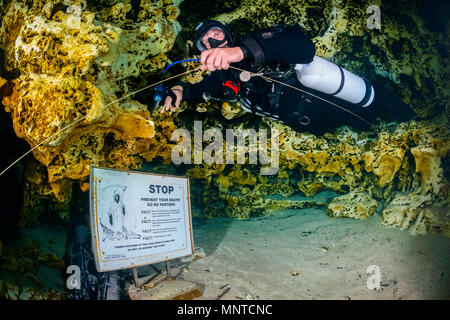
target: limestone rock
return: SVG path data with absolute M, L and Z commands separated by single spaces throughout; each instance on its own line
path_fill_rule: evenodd
M 448 236 L 450 233 L 450 218 L 448 208 L 448 199 L 446 200 L 433 203 L 432 196 L 413 192 L 408 194 L 397 194 L 396 196 L 383 211 L 382 216 L 382 225 L 386 227 L 398 227 L 403 230 L 409 230 L 413 235 L 424 234 L 435 231 L 441 232 Z
M 299 133 L 275 121 L 263 119 L 263 125 L 280 131 L 279 139 L 280 159 L 278 175 L 272 176 L 260 176 L 260 162 L 256 165 L 197 165 L 187 171 L 191 177 L 203 181 L 204 187 L 201 198 L 203 214 L 210 217 L 226 215 L 243 219 L 264 214 L 283 208 L 305 208 L 305 204 L 295 203 L 287 198 L 299 192 L 311 197 L 323 190 L 333 190 L 339 193 L 351 193 L 342 197 L 348 200 L 361 190 L 367 190 L 373 199 L 368 199 L 368 209 L 364 211 L 355 205 L 348 216 L 357 217 L 366 217 L 373 213 L 375 200 L 382 200 L 388 203 L 400 192 L 411 192 L 422 188 L 424 181 L 434 181 L 438 183 L 439 193 L 444 193 L 447 183 L 442 171 L 438 165 L 434 165 L 434 176 L 422 180 L 421 174 L 415 174 L 415 170 L 425 166 L 415 162 L 416 158 L 410 151 L 417 146 L 434 146 L 439 149 L 431 163 L 440 163 L 447 152 L 446 145 L 442 142 L 448 139 L 447 122 L 445 117 L 438 121 L 402 123 L 394 129 L 387 126 L 378 128 L 377 134 L 357 133 L 345 127 L 321 137 L 317 137 L 308 133 Z M 279 200 L 263 199 L 269 195 L 280 195 Z
M 377 201 L 372 198 L 367 192 L 360 192 L 354 191 L 335 198 L 332 201 L 328 206 L 327 213 L 332 217 L 345 217 L 357 219 L 365 219 L 373 214 L 377 206 Z
M 379 137 L 377 145 L 373 145 L 370 151 L 365 152 L 362 157 L 365 165 L 365 169 L 369 172 L 373 172 L 378 178 L 377 184 L 382 187 L 393 180 L 400 168 L 404 160 L 405 152 L 409 148 L 403 144 L 407 141 L 408 137 L 401 135 L 400 139 L 396 139 L 388 134 L 383 132 Z
M 29 159 L 26 163 L 24 177 L 24 183 L 23 206 L 20 212 L 19 226 L 23 227 L 32 225 L 48 213 L 56 212 L 64 222 L 69 220 L 70 202 L 72 198 L 72 189 L 73 181 L 66 179 L 60 180 L 53 182 L 48 182 L 47 169 L 34 159 Z
M 0 255 L 0 299 L 60 299 L 64 298 L 64 292 L 65 287 L 62 275 L 64 271 L 65 263 L 63 259 L 65 252 L 66 231 L 64 227 L 55 225 L 52 226 L 40 224 L 32 228 L 21 229 L 19 236 L 7 244 L 2 255 Z
M 382 225 L 387 227 L 392 226 L 397 226 L 404 230 L 408 229 L 412 234 L 424 234 L 429 232 L 438 231 L 448 235 L 449 231 L 450 218 L 447 207 L 449 201 L 448 194 L 448 189 L 449 181 L 445 178 L 444 169 L 442 165 L 442 158 L 448 157 L 449 149 L 448 139 L 439 134 L 429 135 L 422 133 L 421 139 L 418 145 L 410 149 L 414 157 L 415 167 L 415 172 L 419 174 L 420 179 L 415 190 L 405 193 L 397 194 L 394 198 L 383 211 L 382 218 Z M 431 131 L 429 126 L 426 131 Z
M 307 132 L 299 133 L 275 121 L 246 114 L 235 104 L 207 102 L 192 106 L 183 103 L 176 116 L 149 114 L 146 105 L 130 97 L 120 101 L 112 102 L 147 84 L 146 74 L 157 77 L 168 60 L 168 55 L 180 30 L 177 20 L 180 1 L 132 1 L 37 1 L 29 2 L 14 0 L 2 9 L 3 21 L 0 30 L 0 45 L 5 51 L 8 66 L 20 70 L 21 76 L 14 80 L 0 81 L 5 109 L 11 113 L 16 133 L 32 146 L 53 134 L 52 138 L 34 151 L 33 155 L 43 166 L 27 174 L 26 208 L 40 207 L 34 197 L 62 203 L 61 216 L 67 218 L 66 204 L 70 201 L 72 184 L 75 180 L 84 191 L 88 189 L 87 179 L 91 165 L 127 169 L 140 169 L 144 163 L 159 162 L 148 166 L 155 171 L 163 164 L 166 171 L 185 172 L 196 185 L 195 197 L 205 216 L 227 216 L 245 218 L 265 214 L 278 208 L 294 208 L 313 204 L 293 202 L 287 198 L 297 194 L 313 196 L 324 189 L 353 194 L 364 189 L 375 199 L 390 203 L 398 193 L 432 195 L 432 201 L 423 208 L 428 210 L 445 200 L 448 187 L 448 175 L 442 165 L 448 162 L 448 108 L 442 111 L 435 101 L 447 101 L 449 94 L 442 65 L 448 65 L 448 56 L 440 52 L 446 42 L 445 37 L 426 28 L 420 16 L 421 4 L 405 5 L 383 4 L 382 32 L 366 29 L 367 7 L 378 2 L 313 1 L 267 0 L 233 2 L 234 9 L 214 17 L 234 27 L 243 25 L 243 32 L 281 22 L 300 25 L 316 44 L 317 54 L 330 59 L 351 71 L 369 78 L 380 76 L 392 87 L 397 84 L 404 101 L 411 103 L 421 115 L 441 112 L 440 116 L 426 121 L 412 121 L 398 125 L 380 122 L 371 131 L 357 132 L 345 127 L 318 137 Z M 178 127 L 191 129 L 193 121 L 199 118 L 199 113 L 183 112 L 187 107 L 202 112 L 204 130 L 215 127 L 222 132 L 229 128 L 278 129 L 280 146 L 279 170 L 275 176 L 261 176 L 260 165 L 195 164 L 176 167 L 171 164 L 171 150 L 176 142 L 170 141 L 171 133 Z M 183 78 L 193 83 L 200 81 L 205 72 L 196 71 Z M 31 223 L 39 218 L 39 213 L 24 213 L 22 217 Z M 63 132 L 55 133 L 80 117 L 85 118 Z M 182 64 L 188 70 L 193 70 L 199 65 L 193 62 Z M 445 225 L 445 215 L 440 215 L 441 225 Z
M 416 166 L 416 172 L 420 173 L 421 178 L 422 193 L 432 192 L 434 194 L 438 194 L 444 182 L 444 176 L 441 158 L 447 155 L 450 150 L 450 142 L 442 139 L 435 139 L 427 143 L 422 142 L 419 146 L 412 148 L 411 151 L 414 157 Z
M 164 117 L 151 117 L 146 106 L 130 98 L 113 102 L 132 91 L 129 78 L 160 70 L 168 59 L 164 54 L 172 48 L 176 36 L 181 28 L 177 21 L 179 0 L 142 2 L 134 20 L 129 18 L 128 12 L 134 8 L 129 0 L 111 5 L 100 3 L 96 6 L 88 6 L 87 1 L 35 1 L 31 4 L 20 1 L 11 1 L 6 12 L 0 29 L 1 47 L 5 49 L 8 65 L 13 66 L 20 71 L 21 76 L 14 81 L 15 85 L 11 95 L 3 99 L 6 111 L 11 112 L 15 131 L 18 137 L 25 139 L 31 147 L 43 142 L 33 153 L 36 159 L 48 168 L 48 177 L 50 184 L 65 179 L 82 180 L 88 178 L 90 165 L 101 165 L 119 168 L 139 168 L 144 157 L 148 162 L 160 154 L 164 160 L 170 153 L 170 133 L 167 128 L 175 129 Z M 156 127 L 161 128 L 161 133 L 156 132 Z

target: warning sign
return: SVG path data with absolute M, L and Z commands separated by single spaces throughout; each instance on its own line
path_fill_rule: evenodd
M 169 260 L 192 254 L 194 248 L 193 243 L 189 196 L 189 181 L 187 177 L 180 177 L 93 167 L 90 174 L 90 204 L 92 241 L 97 270 L 101 272 L 134 267 Z

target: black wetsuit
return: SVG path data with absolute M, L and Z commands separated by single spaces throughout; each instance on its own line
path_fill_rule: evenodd
M 357 117 L 321 100 L 288 87 L 254 76 L 247 82 L 239 81 L 240 71 L 230 68 L 226 70 L 219 70 L 211 73 L 198 83 L 193 85 L 181 82 L 177 83 L 183 87 L 183 100 L 192 104 L 204 101 L 205 93 L 216 98 L 232 98 L 238 90 L 238 97 L 245 97 L 249 103 L 249 109 L 254 113 L 275 118 L 298 131 L 308 131 L 318 135 L 344 125 L 349 125 L 356 129 L 367 129 L 368 125 Z M 254 32 L 239 41 L 238 45 L 243 49 L 245 57 L 243 61 L 231 65 L 255 72 L 266 66 L 271 70 L 287 70 L 295 64 L 306 64 L 311 62 L 315 54 L 315 48 L 311 39 L 304 34 L 299 26 L 274 26 L 274 27 Z M 415 113 L 397 97 L 395 99 L 380 83 L 373 83 L 375 94 L 374 102 L 369 106 L 364 108 L 356 106 L 334 97 L 302 86 L 298 80 L 294 71 L 275 79 L 315 94 L 337 104 L 358 115 L 371 123 L 378 117 L 387 117 L 383 114 L 391 108 L 395 108 L 394 112 L 386 112 L 393 117 L 389 120 L 403 121 L 411 119 Z

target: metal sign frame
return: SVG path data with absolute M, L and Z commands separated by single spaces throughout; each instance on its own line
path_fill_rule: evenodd
M 179 176 L 159 174 L 145 172 L 97 167 L 92 166 L 90 170 L 90 222 L 92 249 L 94 255 L 97 271 L 101 272 L 133 268 L 140 266 L 162 262 L 190 255 L 194 253 L 194 247 L 192 227 L 192 221 L 190 199 L 189 178 L 185 176 Z M 158 178 L 159 180 L 167 178 L 172 181 L 179 179 L 182 187 L 183 209 L 184 221 L 186 241 L 186 248 L 175 250 L 136 257 L 120 259 L 114 259 L 110 261 L 102 260 L 102 255 L 100 242 L 99 221 L 98 203 L 99 189 L 99 185 L 103 180 L 96 178 L 96 173 L 105 172 L 105 170 L 115 171 L 115 174 L 125 174 L 127 177 L 131 175 L 146 176 Z M 168 182 L 169 185 L 174 183 Z

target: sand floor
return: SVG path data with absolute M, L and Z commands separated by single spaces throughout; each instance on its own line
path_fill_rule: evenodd
M 243 221 L 223 218 L 211 219 L 193 219 L 195 247 L 202 247 L 207 256 L 188 264 L 172 263 L 174 273 L 179 271 L 183 279 L 201 283 L 206 286 L 203 295 L 200 299 L 214 299 L 227 288 L 232 288 L 220 298 L 230 300 L 247 299 L 251 296 L 261 300 L 268 299 L 282 300 L 301 299 L 450 299 L 450 240 L 441 235 L 412 236 L 408 232 L 397 229 L 386 229 L 381 227 L 379 214 L 362 221 L 345 218 L 332 219 L 321 209 L 304 209 L 302 210 L 288 210 L 269 216 Z M 367 268 L 372 265 L 378 266 L 380 271 L 380 290 L 368 289 L 367 281 L 371 274 L 367 273 Z

